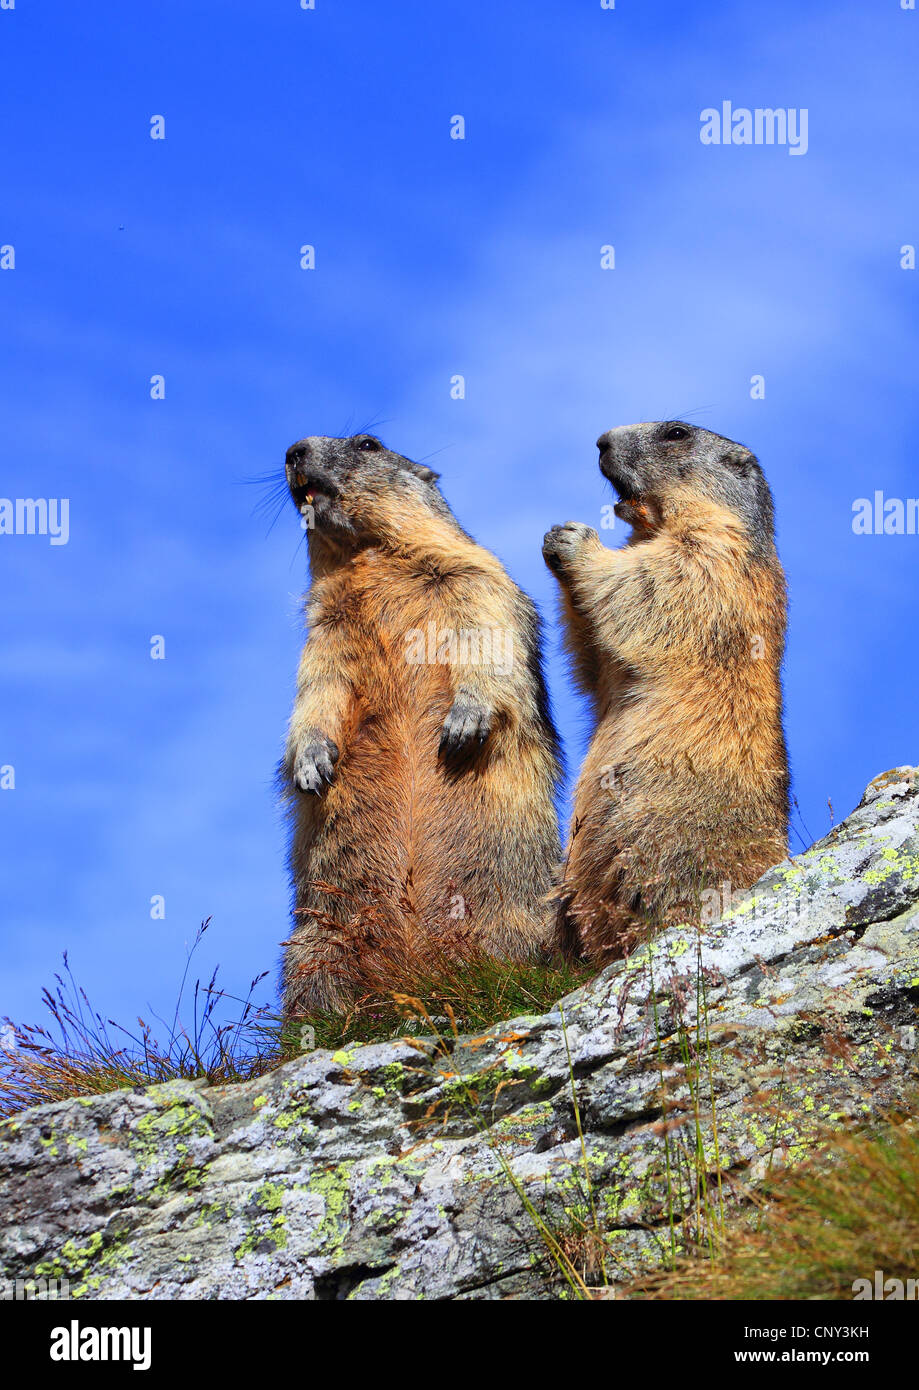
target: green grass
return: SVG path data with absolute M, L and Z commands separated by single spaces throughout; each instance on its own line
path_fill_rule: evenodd
M 874 1279 L 875 1270 L 904 1282 L 919 1279 L 919 1134 L 915 1121 L 894 1117 L 867 1133 L 831 1136 L 818 1159 L 775 1176 L 759 1194 L 760 1212 L 730 1222 L 719 1254 L 714 1259 L 698 1258 L 682 1260 L 673 1268 L 635 1283 L 621 1297 L 662 1300 L 852 1300 L 855 1279 Z M 916 1102 L 908 1108 L 916 1115 Z
M 7 1020 L 0 1052 L 0 1116 L 10 1115 L 31 1106 L 178 1079 L 205 1079 L 212 1084 L 239 1082 L 261 1075 L 304 1051 L 304 1046 L 327 1049 L 431 1033 L 431 1019 L 442 1031 L 476 1033 L 521 1013 L 544 1013 L 565 994 L 590 978 L 593 971 L 561 960 L 514 962 L 496 960 L 468 945 L 457 952 L 447 943 L 412 954 L 401 947 L 398 958 L 375 956 L 363 973 L 359 998 L 345 1011 L 318 1013 L 285 1022 L 273 1004 L 256 1004 L 255 997 L 267 976 L 257 975 L 244 998 L 236 998 L 216 986 L 216 971 L 208 982 L 189 982 L 192 959 L 210 924 L 202 923 L 187 959 L 172 1020 L 160 1020 L 157 1029 L 140 1017 L 133 1028 L 99 1015 L 74 977 L 65 954 L 63 972 L 42 995 L 49 1017 L 46 1025 L 16 1025 Z

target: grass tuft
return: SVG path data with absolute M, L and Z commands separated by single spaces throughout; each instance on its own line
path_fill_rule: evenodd
M 306 1050 L 376 1042 L 431 1032 L 431 1020 L 455 1031 L 477 1032 L 516 1015 L 546 1012 L 562 996 L 591 977 L 590 969 L 562 961 L 501 962 L 479 951 L 470 940 L 440 938 L 386 952 L 375 938 L 361 963 L 361 938 L 350 940 L 358 995 L 346 1011 L 318 1013 L 284 1021 L 274 1004 L 257 1004 L 254 998 L 268 972 L 254 977 L 244 998 L 233 996 L 217 986 L 217 969 L 208 980 L 189 983 L 193 958 L 210 926 L 210 918 L 200 926 L 186 960 L 172 1019 L 158 1020 L 158 1031 L 140 1016 L 132 1029 L 100 1015 L 75 979 L 67 957 L 52 989 L 43 990 L 43 1003 L 50 1016 L 46 1025 L 19 1025 L 6 1019 L 0 1030 L 0 1116 L 8 1116 L 32 1106 L 179 1079 L 206 1079 L 210 1085 L 240 1082 L 259 1076 Z
M 674 1268 L 643 1278 L 622 1291 L 620 1297 L 661 1300 L 853 1300 L 853 1281 L 864 1277 L 874 1285 L 875 1270 L 887 1279 L 912 1280 L 914 1287 L 919 1276 L 919 1132 L 914 1121 L 897 1118 L 867 1133 L 832 1136 L 819 1158 L 775 1175 L 757 1197 L 759 1213 L 729 1222 L 720 1252 L 714 1260 L 699 1256 L 678 1261 Z

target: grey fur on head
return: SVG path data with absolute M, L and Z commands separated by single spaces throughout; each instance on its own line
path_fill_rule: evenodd
M 356 521 L 348 499 L 360 495 L 367 498 L 395 491 L 411 494 L 440 516 L 450 517 L 451 513 L 439 490 L 437 472 L 388 449 L 376 436 L 366 433 L 344 438 L 313 436 L 299 440 L 287 450 L 285 468 L 289 488 L 298 511 L 306 504 L 314 508 L 317 521 L 323 529 L 355 536 L 363 529 Z
M 687 480 L 696 492 L 732 510 L 743 519 L 757 550 L 764 555 L 775 553 L 774 509 L 771 491 L 756 457 L 744 445 L 680 420 L 632 424 L 609 430 L 597 440 L 601 471 L 625 501 L 640 501 L 664 494 L 670 486 Z

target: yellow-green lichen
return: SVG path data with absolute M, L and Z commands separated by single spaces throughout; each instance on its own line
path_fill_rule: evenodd
M 105 1273 L 129 1257 L 133 1253 L 131 1247 L 124 1243 L 124 1234 L 117 1235 L 107 1244 L 101 1231 L 95 1231 L 90 1235 L 86 1244 L 82 1246 L 72 1239 L 65 1242 L 57 1256 L 36 1265 L 35 1276 L 41 1278 L 66 1278 L 81 1281 L 71 1289 L 71 1297 L 77 1298 L 98 1290 L 102 1284 Z
M 280 1185 L 265 1181 L 255 1194 L 254 1201 L 259 1208 L 271 1217 L 267 1227 L 261 1219 L 257 1219 L 248 1233 L 235 1252 L 236 1259 L 240 1260 L 253 1253 L 274 1254 L 287 1245 L 286 1216 L 282 1210 L 284 1190 Z
M 342 1247 L 348 1222 L 347 1217 L 350 1200 L 350 1177 L 352 1165 L 349 1161 L 323 1171 L 314 1173 L 307 1184 L 308 1190 L 322 1198 L 324 1208 L 323 1215 L 317 1227 L 317 1236 L 327 1254 Z

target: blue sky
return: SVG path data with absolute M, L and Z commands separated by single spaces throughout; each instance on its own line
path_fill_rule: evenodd
M 1 495 L 70 498 L 70 543 L 53 548 L 43 536 L 0 536 L 1 764 L 15 767 L 15 790 L 0 791 L 0 1013 L 31 1021 L 64 949 L 97 1007 L 119 1019 L 171 1011 L 186 949 L 201 918 L 214 917 L 199 964 L 235 992 L 276 962 L 288 921 L 282 833 L 272 782 L 293 689 L 306 563 L 293 509 L 269 532 L 247 479 L 280 467 L 286 445 L 303 434 L 345 434 L 374 422 L 392 448 L 431 461 L 460 520 L 540 603 L 549 622 L 549 680 L 572 771 L 583 752 L 587 716 L 568 685 L 540 541 L 549 525 L 572 518 L 598 525 L 609 495 L 596 467 L 595 436 L 615 424 L 685 415 L 757 452 L 776 493 L 779 544 L 792 591 L 785 703 L 796 796 L 812 837 L 850 810 L 876 772 L 919 757 L 916 736 L 916 536 L 852 534 L 852 502 L 861 496 L 916 497 L 917 272 L 900 269 L 900 246 L 919 243 L 919 14 L 885 3 L 748 5 L 657 0 L 459 4 L 319 0 L 305 13 L 294 0 L 166 1 L 145 12 L 108 0 L 89 6 L 19 0 L 0 15 L 0 245 L 15 246 L 15 270 L 0 272 Z M 737 107 L 808 108 L 809 149 L 702 145 L 699 113 L 727 99 Z M 299 246 L 316 246 L 316 271 L 299 269 Z M 616 270 L 600 269 L 601 245 L 615 245 Z M 165 116 L 166 140 L 149 139 L 151 116 Z M 465 116 L 466 140 L 449 139 L 452 115 Z M 465 375 L 466 400 L 450 399 L 450 378 Z M 164 635 L 166 660 L 149 659 L 152 635 Z M 152 375 L 165 376 L 165 400 L 150 400 Z M 165 897 L 166 919 L 149 918 L 154 894 Z M 765 399 L 750 399 L 752 375 L 765 377 Z

